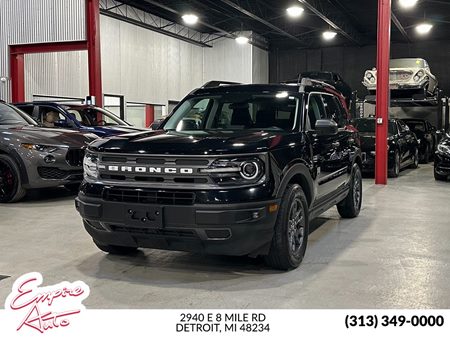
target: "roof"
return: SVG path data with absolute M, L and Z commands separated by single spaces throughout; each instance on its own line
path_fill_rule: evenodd
M 180 13 L 195 13 L 201 21 L 193 28 L 204 33 L 219 33 L 215 28 L 228 32 L 252 31 L 267 39 L 271 48 L 315 48 L 326 46 L 346 45 L 350 46 L 371 45 L 377 42 L 377 0 L 301 0 L 285 1 L 263 0 L 242 1 L 232 0 L 123 0 L 122 2 L 176 23 L 183 24 Z M 446 40 L 450 34 L 450 1 L 445 0 L 419 1 L 414 8 L 407 10 L 400 7 L 397 0 L 392 2 L 393 17 L 392 32 L 392 42 L 416 42 L 422 39 L 415 31 L 415 25 L 427 21 L 434 25 L 433 31 L 427 36 L 427 40 Z M 305 8 L 303 13 L 297 20 L 286 16 L 286 9 L 294 3 Z M 320 34 L 331 27 L 338 32 L 338 36 L 332 41 L 323 41 Z

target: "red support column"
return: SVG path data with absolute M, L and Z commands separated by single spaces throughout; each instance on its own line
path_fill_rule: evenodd
M 148 128 L 153 123 L 154 119 L 154 106 L 152 105 L 146 104 L 145 107 L 145 116 L 146 114 L 145 122 L 145 126 Z
M 389 79 L 390 42 L 391 32 L 391 0 L 378 0 L 378 33 L 377 56 L 377 78 L 376 101 L 376 139 L 375 174 L 375 183 L 386 185 L 387 181 L 388 157 L 387 145 L 389 113 L 390 98 Z
M 100 17 L 99 0 L 86 0 L 86 12 L 87 34 L 89 81 L 89 93 L 91 96 L 95 96 L 97 106 L 103 107 L 103 94 L 102 89 L 101 66 L 100 32 Z
M 24 80 L 25 82 L 24 73 L 24 54 L 14 54 L 10 53 L 10 72 L 12 91 L 12 95 L 11 99 L 12 103 L 22 102 L 25 101 L 25 95 Z

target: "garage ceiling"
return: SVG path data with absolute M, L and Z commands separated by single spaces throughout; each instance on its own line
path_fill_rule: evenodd
M 376 43 L 377 21 L 377 0 L 244 0 L 123 0 L 124 3 L 174 22 L 182 24 L 179 13 L 195 13 L 205 25 L 200 23 L 195 26 L 197 30 L 207 33 L 215 32 L 213 26 L 226 31 L 251 30 L 266 38 L 271 48 L 306 48 L 321 47 L 327 45 L 361 46 Z M 415 8 L 407 10 L 400 8 L 397 0 L 393 0 L 393 12 L 396 19 L 392 26 L 392 42 L 413 42 L 423 40 L 439 40 L 447 39 L 450 34 L 450 1 L 442 0 L 420 0 Z M 430 22 L 435 26 L 428 36 L 418 36 L 414 29 L 415 25 L 425 21 Z M 295 4 L 305 7 L 305 13 L 299 18 L 295 19 L 289 18 L 286 14 L 286 8 Z M 331 41 L 326 42 L 322 40 L 321 33 L 330 28 L 339 31 L 338 37 Z

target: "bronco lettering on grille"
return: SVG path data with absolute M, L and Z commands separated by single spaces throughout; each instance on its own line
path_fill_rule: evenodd
M 167 167 L 133 166 L 106 165 L 99 165 L 99 168 L 106 170 L 110 172 L 119 172 L 128 173 L 126 172 L 135 173 L 151 173 L 162 174 L 160 173 L 169 174 L 193 174 L 194 170 L 191 168 L 183 168 Z

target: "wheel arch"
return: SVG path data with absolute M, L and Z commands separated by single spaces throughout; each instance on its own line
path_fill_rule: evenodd
M 15 161 L 19 168 L 22 185 L 24 184 L 28 184 L 29 181 L 25 163 L 23 161 L 19 155 L 15 152 L 0 146 L 0 154 L 8 155 L 10 157 Z
M 310 173 L 309 169 L 303 164 L 297 163 L 290 167 L 284 175 L 277 192 L 277 197 L 280 198 L 282 197 L 285 190 L 288 185 L 294 183 L 299 184 L 302 188 L 308 202 L 308 204 L 310 207 L 314 199 L 314 189 L 313 180 Z

